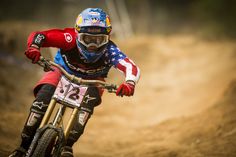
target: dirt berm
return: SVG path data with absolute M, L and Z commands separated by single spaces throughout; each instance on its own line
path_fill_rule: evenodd
M 126 144 L 128 148 L 126 148 L 126 152 L 124 156 L 133 156 L 140 157 L 138 156 L 153 157 L 236 157 L 236 81 L 233 81 L 228 88 L 219 101 L 211 107 L 205 111 L 199 114 L 189 117 L 173 119 L 165 121 L 155 126 L 147 127 L 142 129 L 138 131 L 140 133 L 132 138 L 133 140 Z

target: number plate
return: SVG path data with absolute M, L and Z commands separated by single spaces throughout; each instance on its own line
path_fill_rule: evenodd
M 78 85 L 71 82 L 66 78 L 63 76 L 62 76 L 58 84 L 54 94 L 53 97 L 60 101 L 60 102 L 79 107 L 83 100 L 83 98 L 86 92 L 88 87 L 83 87 Z

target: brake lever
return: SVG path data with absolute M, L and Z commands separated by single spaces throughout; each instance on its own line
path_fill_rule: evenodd
M 45 72 L 54 71 L 54 68 L 53 70 L 52 66 L 49 61 L 45 59 L 45 58 L 41 56 L 39 61 L 36 63 L 45 69 L 44 70 Z
M 116 93 L 117 89 L 117 86 L 113 84 L 112 85 L 106 86 L 105 87 L 109 93 Z

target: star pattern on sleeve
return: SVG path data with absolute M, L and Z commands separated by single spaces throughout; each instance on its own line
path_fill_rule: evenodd
M 108 61 L 112 64 L 110 65 L 116 66 L 118 64 L 119 60 L 121 60 L 125 58 L 127 56 L 122 52 L 121 52 L 119 48 L 117 46 L 113 45 L 111 45 L 108 50 L 108 54 L 105 54 L 105 57 L 106 55 L 109 59 Z
M 133 61 L 128 58 L 127 57 L 123 52 L 121 52 L 119 48 L 115 45 L 110 45 L 109 50 L 108 48 L 108 53 L 107 58 L 108 56 L 108 61 L 110 61 L 112 66 L 113 66 L 120 71 L 125 74 L 126 80 L 131 80 L 135 82 L 137 82 L 139 79 L 140 75 L 140 71 L 138 67 L 133 63 Z

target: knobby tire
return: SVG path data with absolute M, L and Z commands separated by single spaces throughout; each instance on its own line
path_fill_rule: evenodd
M 33 157 L 50 157 L 50 153 L 52 152 L 53 146 L 55 143 L 56 137 L 57 139 L 58 133 L 53 129 L 46 129 L 44 133 L 39 140 L 38 145 L 37 145 L 35 150 L 32 156 Z

